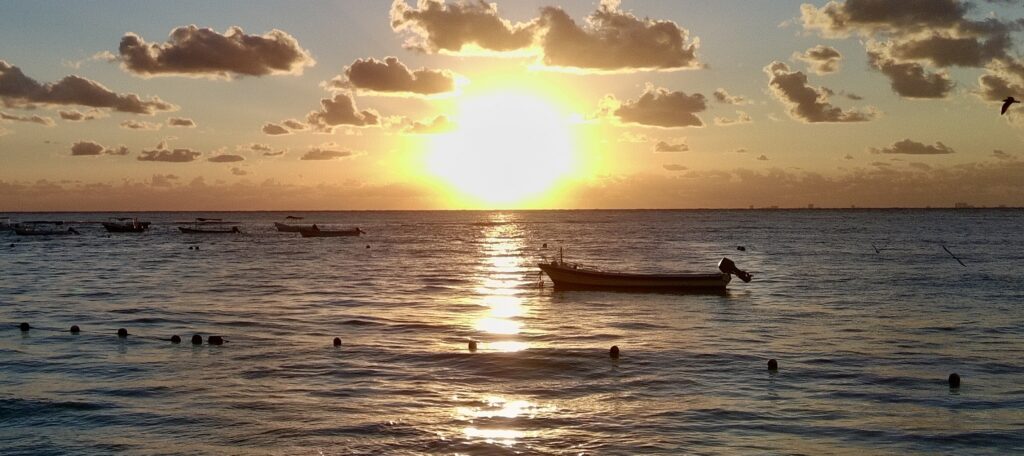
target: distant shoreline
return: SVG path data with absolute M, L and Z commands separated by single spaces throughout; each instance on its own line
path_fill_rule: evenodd
M 49 211 L 45 210 L 31 211 L 0 211 L 0 214 L 59 214 L 63 213 L 104 214 L 193 213 L 238 213 L 242 214 L 275 213 L 285 214 L 300 213 L 335 213 L 348 212 L 371 213 L 395 213 L 486 212 L 641 212 L 748 212 L 752 211 L 771 212 L 785 211 L 790 212 L 843 211 L 944 211 L 1009 211 L 1024 210 L 1022 206 L 1007 206 L 1005 207 L 816 207 L 812 208 L 802 207 L 767 207 L 745 208 L 671 208 L 667 209 L 645 208 L 585 209 L 386 209 L 338 209 L 306 210 L 227 210 L 215 209 L 193 210 L 89 210 L 83 211 L 65 210 Z

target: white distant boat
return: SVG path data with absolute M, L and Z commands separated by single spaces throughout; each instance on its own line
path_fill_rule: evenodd
M 240 234 L 241 232 L 237 226 L 234 226 L 230 228 L 219 228 L 205 227 L 208 225 L 223 225 L 231 222 L 225 222 L 221 219 L 209 218 L 196 218 L 192 227 L 177 227 L 181 232 L 187 234 L 227 234 L 236 233 Z

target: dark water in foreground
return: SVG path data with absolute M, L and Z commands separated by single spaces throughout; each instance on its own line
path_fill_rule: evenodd
M 370 233 L 362 238 L 303 239 L 270 227 L 285 214 L 150 214 L 153 232 L 109 236 L 98 227 L 84 227 L 80 237 L 34 239 L 0 235 L 0 453 L 289 454 L 767 454 L 1003 454 L 1024 451 L 1024 210 L 836 211 L 803 211 L 302 213 L 316 222 L 359 226 Z M 537 261 L 561 245 L 570 259 L 605 268 L 656 271 L 708 271 L 726 254 L 756 276 L 750 285 L 734 280 L 726 296 L 555 291 L 538 285 Z M 245 235 L 201 236 L 179 234 L 169 223 L 198 215 L 239 220 Z M 193 347 L 187 340 L 193 333 L 225 335 L 227 345 Z M 107 214 L 16 215 L 12 218 L 102 220 Z M 945 379 L 953 371 L 965 379 L 960 390 L 950 390 Z M 774 376 L 764 368 L 768 358 L 778 358 L 782 369 Z M 610 361 L 606 352 L 612 344 L 622 347 L 623 358 Z M 23 320 L 41 328 L 23 334 L 14 326 Z M 73 324 L 82 326 L 82 335 L 53 331 Z M 964 268 L 941 249 L 943 243 L 966 263 Z M 125 342 L 113 335 L 122 326 L 132 334 Z M 478 353 L 465 349 L 470 339 L 481 341 Z M 183 335 L 181 346 L 157 339 Z M 330 346 L 335 335 L 345 340 L 340 350 Z

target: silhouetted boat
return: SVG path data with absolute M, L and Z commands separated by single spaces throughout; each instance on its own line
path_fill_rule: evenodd
M 0 231 L 13 231 L 14 225 L 10 220 L 8 217 L 0 217 Z
M 65 231 L 62 226 L 65 222 L 61 221 L 29 221 L 19 223 L 14 225 L 14 230 L 17 235 L 28 236 L 42 236 L 65 235 L 76 235 L 80 233 L 72 227 L 68 227 Z
M 234 226 L 229 229 L 227 228 L 220 228 L 204 227 L 208 224 L 218 225 L 222 225 L 226 222 L 220 219 L 202 218 L 197 218 L 191 227 L 177 227 L 181 232 L 187 234 L 222 234 L 241 233 L 238 227 Z
M 301 229 L 298 231 L 302 237 L 337 237 L 358 236 L 366 233 L 357 227 L 352 229 L 338 230 L 322 230 L 315 224 L 307 229 Z
M 142 232 L 147 230 L 152 222 L 141 222 L 134 218 L 123 217 L 121 218 L 111 218 L 111 220 L 107 222 L 102 222 L 103 227 L 109 232 L 115 233 L 138 232 Z
M 305 217 L 297 216 L 293 216 L 289 215 L 289 216 L 284 217 L 289 220 L 300 220 L 304 218 Z
M 274 225 L 279 232 L 299 232 L 303 229 L 311 229 L 313 225 L 291 225 L 283 223 L 278 222 L 274 222 Z
M 718 263 L 720 272 L 712 273 L 662 274 L 648 274 L 604 271 L 572 265 L 560 260 L 538 264 L 539 268 L 551 279 L 556 288 L 569 289 L 600 289 L 642 291 L 681 291 L 704 292 L 724 292 L 734 274 L 746 282 L 750 282 L 750 275 L 736 268 L 733 262 L 726 257 Z

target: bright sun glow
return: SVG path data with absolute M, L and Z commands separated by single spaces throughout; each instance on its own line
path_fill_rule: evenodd
M 535 96 L 517 92 L 504 92 L 481 96 L 461 103 L 459 113 L 454 117 L 455 129 L 451 132 L 435 136 L 427 160 L 427 170 L 440 178 L 464 196 L 483 204 L 502 206 L 519 203 L 540 196 L 573 170 L 574 156 L 568 118 L 549 103 Z

